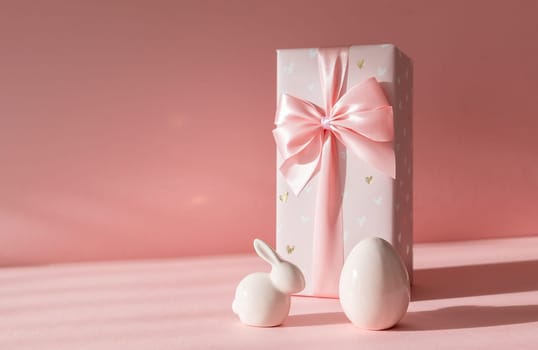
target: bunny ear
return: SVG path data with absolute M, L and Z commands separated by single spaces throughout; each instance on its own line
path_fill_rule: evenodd
M 256 252 L 261 258 L 272 265 L 274 265 L 280 262 L 281 261 L 278 255 L 270 246 L 260 239 L 255 239 L 253 244 Z

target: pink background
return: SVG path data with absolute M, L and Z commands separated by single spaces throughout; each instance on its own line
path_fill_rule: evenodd
M 275 215 L 275 150 L 271 134 L 275 105 L 275 48 L 310 47 L 393 42 L 415 60 L 414 140 L 415 152 L 415 241 L 434 241 L 538 234 L 538 114 L 535 109 L 538 80 L 538 1 L 405 1 L 152 1 L 2 1 L 0 13 L 0 265 L 7 265 L 80 260 L 142 258 L 251 251 L 251 238 L 258 236 L 274 243 Z

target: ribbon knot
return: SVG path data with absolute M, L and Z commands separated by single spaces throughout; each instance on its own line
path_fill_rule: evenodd
M 325 116 L 321 118 L 321 125 L 323 129 L 330 130 L 331 128 L 331 122 L 330 117 Z

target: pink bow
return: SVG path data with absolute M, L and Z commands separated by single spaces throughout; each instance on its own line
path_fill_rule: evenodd
M 281 95 L 277 110 L 273 134 L 283 162 L 280 166 L 280 170 L 295 195 L 299 195 L 311 178 L 319 172 L 319 186 L 316 201 L 314 229 L 313 276 L 312 277 L 314 294 L 322 296 L 337 296 L 339 274 L 343 263 L 343 254 L 340 175 L 338 171 L 338 142 L 358 157 L 384 173 L 391 178 L 395 178 L 395 158 L 393 146 L 394 129 L 393 124 L 393 111 L 380 85 L 375 78 L 371 78 L 345 91 L 348 60 L 348 48 L 328 48 L 319 50 L 319 68 L 324 100 L 324 108 L 303 99 L 286 94 Z

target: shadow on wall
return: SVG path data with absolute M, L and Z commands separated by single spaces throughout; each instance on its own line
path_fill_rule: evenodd
M 538 260 L 530 261 L 499 263 L 426 269 L 414 270 L 414 283 L 412 291 L 412 301 L 451 298 L 529 291 L 538 290 Z

